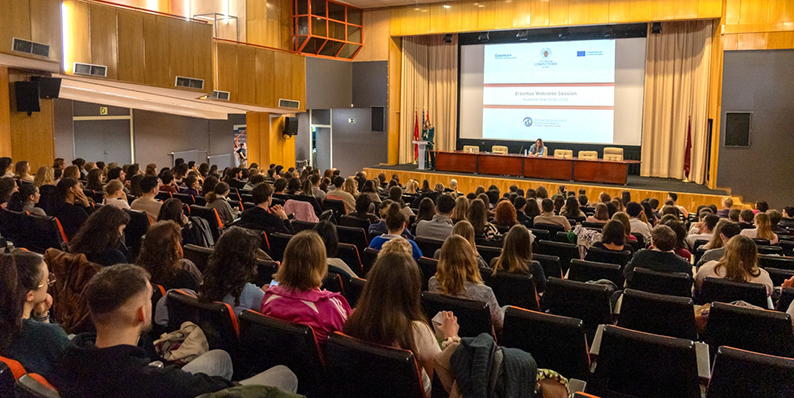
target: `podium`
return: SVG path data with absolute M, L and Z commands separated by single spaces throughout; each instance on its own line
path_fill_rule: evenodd
M 429 143 L 428 141 L 421 140 L 417 141 L 412 141 L 413 144 L 418 145 L 418 170 L 427 170 L 426 158 L 427 146 Z

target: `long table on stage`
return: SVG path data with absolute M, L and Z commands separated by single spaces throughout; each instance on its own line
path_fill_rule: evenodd
M 499 175 L 586 182 L 607 183 L 625 185 L 627 181 L 628 169 L 628 164 L 640 164 L 635 160 L 613 161 L 599 160 L 589 160 L 574 158 L 565 159 L 550 157 L 534 157 L 515 154 L 473 153 L 458 151 L 447 152 L 443 151 L 436 151 L 436 171 L 443 171 Z

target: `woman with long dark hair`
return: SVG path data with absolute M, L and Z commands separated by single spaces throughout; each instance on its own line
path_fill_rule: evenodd
M 199 289 L 199 299 L 206 302 L 213 301 L 221 301 L 231 305 L 236 314 L 245 309 L 260 310 L 264 291 L 252 283 L 255 279 L 257 271 L 256 262 L 256 249 L 261 245 L 261 238 L 257 234 L 250 230 L 238 227 L 231 227 L 217 241 L 213 252 L 209 258 L 208 263 L 203 275 L 204 279 Z
M 104 206 L 91 214 L 69 244 L 70 251 L 74 253 L 84 253 L 89 261 L 106 266 L 129 262 L 127 250 L 123 245 L 124 237 L 123 232 L 130 220 L 130 216 L 122 210 L 112 206 Z
M 523 274 L 532 274 L 538 292 L 541 293 L 545 290 L 546 278 L 543 269 L 540 264 L 532 260 L 532 245 L 533 237 L 527 228 L 521 225 L 514 225 L 505 236 L 501 255 L 491 260 L 491 266 L 494 270 L 494 273 L 501 271 Z
M 162 221 L 156 223 L 149 228 L 144 239 L 136 264 L 146 269 L 151 274 L 150 283 L 162 285 L 167 290 L 177 288 L 184 288 L 198 291 L 201 281 L 201 274 L 193 262 L 184 258 L 181 243 L 181 228 L 175 221 Z

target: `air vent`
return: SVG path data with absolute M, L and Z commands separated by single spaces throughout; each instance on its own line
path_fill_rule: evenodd
M 82 63 L 75 62 L 73 70 L 75 75 L 81 75 L 99 77 L 107 77 L 107 67 L 103 65 L 90 64 Z
M 45 57 L 49 57 L 49 45 L 34 42 L 17 38 L 13 38 L 12 45 L 13 51 L 34 55 Z
M 213 91 L 212 95 L 207 96 L 208 99 L 220 100 L 225 101 L 229 101 L 230 99 L 230 92 L 215 90 L 217 91 Z
M 279 99 L 278 106 L 279 108 L 300 109 L 300 102 L 298 101 L 286 99 Z
M 201 79 L 197 79 L 186 77 L 177 76 L 175 84 L 176 87 L 181 87 L 199 89 L 203 89 L 204 85 L 204 81 Z

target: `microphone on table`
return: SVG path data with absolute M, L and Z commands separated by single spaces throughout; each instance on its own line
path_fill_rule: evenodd
M 522 154 L 523 153 L 523 149 L 525 144 L 522 144 L 519 151 L 519 154 Z

